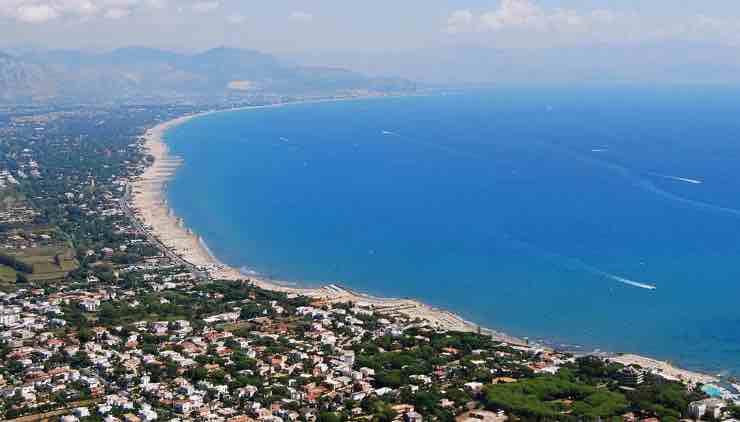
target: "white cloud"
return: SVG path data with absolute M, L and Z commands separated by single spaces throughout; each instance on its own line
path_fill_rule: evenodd
M 542 46 L 605 43 L 627 44 L 673 40 L 715 43 L 730 45 L 740 45 L 740 19 L 730 16 L 685 15 L 680 17 L 655 14 L 647 15 L 628 9 L 601 9 L 545 8 L 536 0 L 498 0 L 495 9 L 472 11 L 468 9 L 461 9 L 451 12 L 443 26 L 443 31 L 451 35 L 470 38 L 476 37 L 478 41 L 489 41 L 501 46 Z
M 85 17 L 94 15 L 99 12 L 100 8 L 93 1 L 89 0 L 67 0 L 63 2 L 62 7 L 58 9 L 68 9 L 72 13 L 79 16 Z
M 457 34 L 469 32 L 481 32 L 500 31 L 514 29 L 529 30 L 541 32 L 546 31 L 570 31 L 583 29 L 596 24 L 603 25 L 616 23 L 623 15 L 614 11 L 601 9 L 585 12 L 572 9 L 559 8 L 555 9 L 545 9 L 536 4 L 533 0 L 500 0 L 497 8 L 493 10 L 480 12 L 477 16 L 469 10 L 456 10 L 448 17 L 445 32 L 452 34 Z
M 32 23 L 42 23 L 57 18 L 58 15 L 55 9 L 47 5 L 21 5 L 15 10 L 14 17 L 21 22 Z
M 120 19 L 135 13 L 147 12 L 167 7 L 168 0 L 0 0 L 0 20 L 13 20 L 26 23 L 43 23 L 58 19 L 70 18 L 75 19 L 85 19 L 95 17 L 100 17 L 112 19 Z
M 480 24 L 482 29 L 491 29 L 495 30 L 510 26 L 516 26 L 533 25 L 542 20 L 544 16 L 544 12 L 537 6 L 528 0 L 502 0 L 498 9 L 493 11 L 487 12 L 480 16 Z
M 591 13 L 592 20 L 608 23 L 614 22 L 620 15 L 614 11 L 608 10 L 598 9 L 600 10 L 593 10 Z
M 474 17 L 473 13 L 469 10 L 457 10 L 452 13 L 448 18 L 447 23 L 446 32 L 453 34 L 470 31 L 473 21 Z
M 232 24 L 242 24 L 246 22 L 246 17 L 240 14 L 234 14 L 227 17 L 227 21 Z
M 309 13 L 301 11 L 295 11 L 290 14 L 289 19 L 290 21 L 295 22 L 308 23 L 313 21 L 314 17 L 311 13 Z
M 104 17 L 108 19 L 115 20 L 121 19 L 126 17 L 130 15 L 130 11 L 126 9 L 116 8 L 112 8 L 108 10 L 104 13 Z
M 215 10 L 220 7 L 220 2 L 216 1 L 199 1 L 194 3 L 191 7 L 194 12 L 201 13 L 207 13 Z

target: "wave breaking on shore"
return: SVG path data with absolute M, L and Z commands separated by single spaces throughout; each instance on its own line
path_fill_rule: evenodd
M 455 331 L 480 331 L 490 335 L 497 340 L 517 344 L 526 344 L 526 342 L 499 332 L 485 329 L 451 312 L 430 306 L 415 300 L 407 299 L 381 298 L 353 291 L 336 283 L 317 288 L 292 287 L 278 281 L 266 279 L 252 269 L 231 267 L 218 260 L 201 237 L 187 228 L 184 221 L 172 213 L 166 202 L 166 186 L 182 163 L 182 159 L 171 157 L 163 138 L 167 130 L 197 117 L 213 113 L 207 112 L 174 119 L 160 124 L 147 131 L 142 140 L 144 151 L 154 157 L 154 161 L 141 176 L 133 180 L 130 185 L 132 194 L 131 205 L 146 231 L 170 251 L 206 273 L 213 279 L 250 281 L 260 288 L 292 294 L 298 294 L 329 302 L 354 302 L 360 304 L 372 305 L 378 312 L 388 315 L 402 315 L 428 323 L 440 329 Z M 620 355 L 618 359 L 639 361 L 645 367 L 676 375 L 683 379 L 701 382 L 714 381 L 713 377 L 673 367 L 663 362 L 635 355 Z M 591 269 L 616 281 L 630 281 L 580 263 L 577 267 Z M 635 282 L 634 287 L 649 288 L 655 286 Z M 400 136 L 394 133 L 382 133 L 388 136 Z M 250 107 L 251 108 L 277 107 L 276 106 Z
M 440 329 L 463 331 L 479 331 L 481 327 L 450 312 L 438 309 L 414 300 L 381 298 L 355 292 L 335 284 L 317 288 L 304 288 L 265 278 L 254 270 L 243 271 L 244 267 L 237 269 L 223 263 L 214 255 L 204 240 L 186 226 L 185 222 L 174 214 L 167 205 L 166 194 L 166 186 L 182 163 L 180 158 L 170 156 L 164 137 L 167 131 L 194 118 L 214 113 L 206 112 L 178 118 L 162 123 L 147 131 L 143 137 L 143 151 L 154 158 L 153 163 L 131 185 L 133 194 L 131 204 L 136 216 L 151 235 L 172 252 L 190 264 L 207 273 L 212 279 L 235 280 L 248 280 L 259 287 L 270 290 L 303 295 L 322 300 L 337 302 L 349 301 L 371 305 L 380 312 L 388 314 L 402 314 L 414 319 L 419 318 Z M 490 330 L 484 330 L 502 341 L 523 344 L 522 340 Z M 280 105 L 243 108 L 239 110 L 253 109 L 279 106 Z

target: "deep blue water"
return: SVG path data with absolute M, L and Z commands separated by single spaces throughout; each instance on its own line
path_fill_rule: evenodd
M 450 309 L 474 321 L 521 336 L 614 351 L 637 352 L 669 360 L 697 370 L 740 372 L 740 89 L 693 87 L 652 88 L 623 86 L 608 88 L 501 89 L 456 95 L 294 105 L 278 108 L 222 113 L 195 119 L 170 131 L 166 137 L 174 153 L 186 159 L 169 188 L 171 205 L 224 262 L 281 279 L 307 284 L 338 281 L 353 288 L 379 295 L 413 297 Z M 655 292 L 623 283 L 614 276 L 659 287 Z M 703 182 L 693 183 L 669 177 L 680 177 Z

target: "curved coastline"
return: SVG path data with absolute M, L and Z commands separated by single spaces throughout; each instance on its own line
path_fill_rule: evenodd
M 200 237 L 187 228 L 184 221 L 176 216 L 167 204 L 166 193 L 167 182 L 172 178 L 183 161 L 180 157 L 170 156 L 168 147 L 163 138 L 168 130 L 196 118 L 216 113 L 278 107 L 296 103 L 282 103 L 273 105 L 244 107 L 203 112 L 184 116 L 161 123 L 147 130 L 142 139 L 142 150 L 154 158 L 153 163 L 147 167 L 144 173 L 131 183 L 131 205 L 147 233 L 154 237 L 171 252 L 209 275 L 212 279 L 237 280 L 248 280 L 263 289 L 307 296 L 320 300 L 335 302 L 350 301 L 367 304 L 387 314 L 401 314 L 412 318 L 419 318 L 440 329 L 475 332 L 480 330 L 498 340 L 520 345 L 526 345 L 525 341 L 500 332 L 484 328 L 449 311 L 437 308 L 412 299 L 382 298 L 355 291 L 337 284 L 330 284 L 317 288 L 295 287 L 277 280 L 267 279 L 258 275 L 247 274 L 223 263 L 214 256 Z M 667 362 L 633 354 L 611 355 L 610 360 L 628 365 L 635 364 L 675 379 L 690 383 L 709 383 L 719 381 L 716 377 L 674 367 Z M 342 101 L 340 99 L 309 101 L 311 102 Z

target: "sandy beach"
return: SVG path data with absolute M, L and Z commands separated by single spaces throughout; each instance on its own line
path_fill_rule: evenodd
M 181 117 L 160 124 L 148 130 L 143 137 L 143 151 L 154 158 L 153 163 L 131 183 L 131 197 L 129 206 L 135 210 L 135 214 L 147 232 L 173 253 L 189 263 L 208 273 L 212 279 L 247 280 L 264 289 L 304 295 L 321 300 L 336 302 L 350 301 L 371 306 L 378 312 L 387 315 L 405 315 L 413 319 L 418 319 L 440 329 L 463 331 L 481 331 L 500 341 L 523 345 L 524 341 L 499 332 L 485 329 L 450 312 L 410 299 L 381 298 L 359 293 L 335 284 L 330 284 L 320 288 L 300 288 L 253 275 L 245 275 L 238 270 L 222 263 L 212 255 L 198 235 L 187 228 L 186 223 L 172 212 L 166 201 L 166 185 L 182 163 L 182 159 L 170 155 L 163 137 L 166 131 L 197 117 L 217 111 Z M 717 382 L 715 377 L 676 368 L 665 362 L 631 354 L 612 356 L 610 360 L 627 365 L 638 365 L 651 371 L 689 384 Z M 252 108 L 277 107 L 276 106 L 250 107 Z
M 131 196 L 130 205 L 147 232 L 172 252 L 184 260 L 208 273 L 213 279 L 236 280 L 249 280 L 259 287 L 270 290 L 304 295 L 322 300 L 339 302 L 350 301 L 371 306 L 379 312 L 388 315 L 405 315 L 413 319 L 417 318 L 441 329 L 468 331 L 478 331 L 480 327 L 446 310 L 438 309 L 414 300 L 375 297 L 355 292 L 335 284 L 331 284 L 320 288 L 307 288 L 293 287 L 283 283 L 253 275 L 245 275 L 238 270 L 222 263 L 211 253 L 197 234 L 188 229 L 185 222 L 174 214 L 166 201 L 166 185 L 182 163 L 182 159 L 171 156 L 163 137 L 166 131 L 189 120 L 214 112 L 205 112 L 200 114 L 185 116 L 162 123 L 148 130 L 143 137 L 143 151 L 154 158 L 153 163 L 131 185 Z M 524 344 L 519 339 L 480 328 L 484 331 L 503 341 Z
M 646 369 L 651 372 L 673 380 L 685 382 L 692 384 L 706 384 L 718 382 L 720 380 L 713 376 L 698 373 L 677 368 L 669 363 L 633 354 L 625 354 L 609 358 L 610 361 L 622 364 L 626 366 L 632 365 L 636 365 Z

